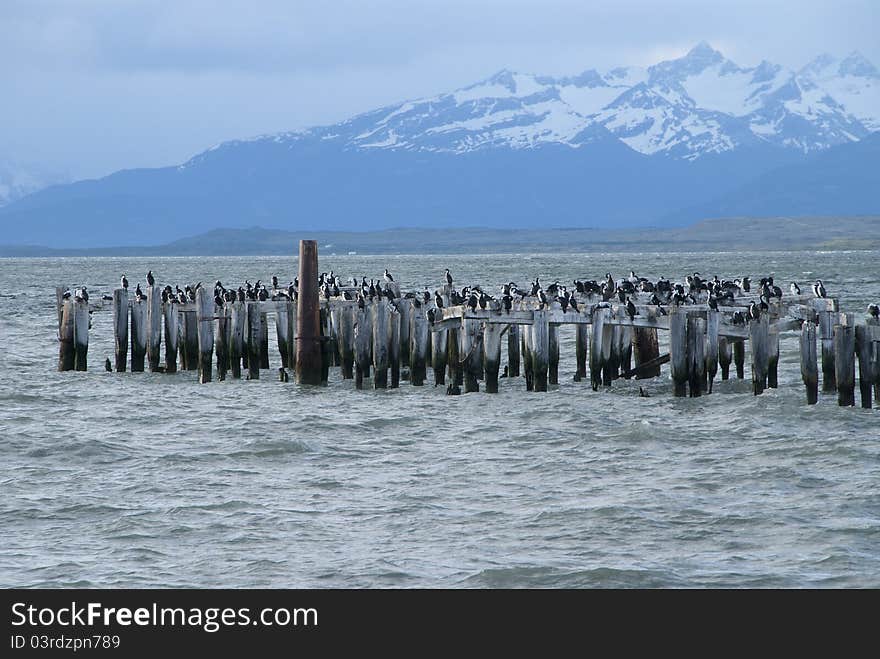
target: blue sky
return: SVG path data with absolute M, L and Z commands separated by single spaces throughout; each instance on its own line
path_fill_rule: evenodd
M 797 69 L 822 51 L 842 56 L 855 49 L 880 66 L 880 0 L 707 2 L 703 0 L 630 1 L 546 0 L 397 0 L 302 2 L 295 0 L 0 0 L 0 146 L 0 155 L 65 171 L 75 178 L 99 176 L 121 168 L 171 165 L 223 140 L 333 122 L 393 101 L 437 93 L 469 84 L 503 68 L 547 74 L 573 74 L 589 68 L 650 64 L 681 55 L 703 39 L 743 66 L 765 59 Z

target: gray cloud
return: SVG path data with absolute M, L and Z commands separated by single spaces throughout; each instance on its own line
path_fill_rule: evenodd
M 179 0 L 171 2 L 124 0 L 4 0 L 0 21 L 0 86 L 7 101 L 0 106 L 0 153 L 68 169 L 75 176 L 96 176 L 121 167 L 171 165 L 221 140 L 330 122 L 400 99 L 431 94 L 470 83 L 503 67 L 557 75 L 627 64 L 648 64 L 681 54 L 696 42 L 706 39 L 734 60 L 749 65 L 764 58 L 796 68 L 821 52 L 844 54 L 856 48 L 880 64 L 880 40 L 876 39 L 880 5 L 876 0 L 759 2 L 755 0 L 707 3 L 703 0 L 634 1 L 514 0 L 393 0 L 317 2 Z

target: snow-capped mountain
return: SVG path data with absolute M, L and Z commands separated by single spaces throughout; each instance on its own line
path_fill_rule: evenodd
M 6 160 L 0 158 L 0 207 L 11 203 L 27 195 L 44 188 L 52 184 L 66 182 L 66 178 L 56 173 L 50 173 L 39 167 Z
M 840 62 L 824 55 L 797 73 L 765 61 L 752 68 L 742 68 L 703 41 L 680 59 L 665 61 L 645 69 L 619 68 L 602 73 L 591 69 L 572 77 L 553 77 L 502 71 L 487 79 L 453 92 L 385 107 L 330 126 L 265 138 L 292 142 L 314 137 L 340 142 L 349 149 L 398 149 L 459 153 L 492 147 L 528 148 L 553 142 L 579 148 L 600 138 L 616 137 L 637 152 L 693 159 L 746 146 L 773 144 L 809 153 L 859 139 L 880 127 L 880 75 L 871 63 L 856 52 Z

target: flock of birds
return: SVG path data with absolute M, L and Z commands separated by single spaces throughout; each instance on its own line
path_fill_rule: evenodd
M 673 282 L 663 277 L 654 282 L 631 271 L 628 277 L 617 280 L 608 272 L 602 280 L 573 280 L 571 289 L 556 280 L 545 287 L 537 277 L 527 288 L 521 288 L 514 282 L 502 283 L 498 297 L 489 294 L 478 285 L 456 289 L 451 271 L 447 268 L 444 275 L 449 291 L 449 306 L 464 305 L 474 310 L 498 306 L 509 313 L 516 301 L 533 300 L 543 309 L 556 302 L 563 311 L 581 312 L 576 294 L 601 298 L 588 311 L 617 302 L 623 305 L 628 316 L 632 318 L 639 314 L 634 299 L 639 293 L 652 295 L 647 304 L 655 306 L 662 316 L 667 313 L 664 307 L 692 304 L 706 304 L 714 310 L 739 296 L 758 293 L 758 301 L 751 301 L 747 310 L 733 313 L 734 324 L 744 324 L 746 320 L 759 318 L 774 299 L 781 299 L 784 293 L 771 276 L 761 278 L 754 290 L 751 279 L 745 276 L 731 280 L 702 278 L 697 271 L 680 282 Z M 320 274 L 317 282 L 321 296 L 328 300 L 337 297 L 356 302 L 363 309 L 367 302 L 385 298 L 392 302 L 400 294 L 387 267 L 381 279 L 353 278 L 346 281 L 332 271 Z M 238 301 L 296 301 L 299 293 L 299 283 L 297 277 L 283 286 L 276 275 L 271 277 L 271 289 L 258 280 L 252 284 L 247 280 L 241 286 L 226 288 L 219 279 L 213 286 L 214 301 L 219 306 Z M 203 285 L 199 283 L 183 287 L 166 285 L 162 290 L 162 303 L 195 303 L 197 292 Z M 412 299 L 415 307 L 429 306 L 432 299 L 436 308 L 444 308 L 444 297 L 438 289 L 431 293 L 427 286 L 422 293 L 407 292 L 402 297 Z M 88 289 L 84 286 L 71 293 L 69 289 L 62 295 L 66 299 L 74 295 L 76 300 L 89 301 Z M 821 278 L 811 285 L 812 294 L 817 298 L 827 298 L 827 292 Z M 789 292 L 796 297 L 803 294 L 798 282 L 790 282 Z M 871 303 L 866 312 L 875 318 L 880 317 L 880 306 Z M 138 282 L 134 293 L 137 300 L 146 300 L 146 294 Z M 150 270 L 146 276 L 147 286 L 155 286 L 155 276 Z M 124 273 L 121 278 L 121 288 L 129 290 L 129 281 Z M 427 310 L 429 321 L 434 322 L 435 308 Z M 113 298 L 104 294 L 103 299 L 108 300 Z

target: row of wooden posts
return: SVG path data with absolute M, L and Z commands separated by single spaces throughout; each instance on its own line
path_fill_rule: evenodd
M 738 378 L 745 378 L 745 341 L 750 342 L 752 388 L 756 395 L 777 386 L 780 331 L 799 329 L 801 370 L 808 403 L 817 403 L 820 367 L 823 392 L 837 392 L 839 405 L 855 405 L 855 364 L 858 360 L 861 406 L 872 407 L 872 395 L 880 400 L 880 327 L 871 319 L 857 325 L 853 314 L 839 313 L 836 301 L 796 299 L 787 303 L 775 302 L 771 311 L 744 325 L 731 324 L 732 307 L 715 310 L 700 305 L 669 307 L 668 315 L 649 305 L 639 305 L 639 316 L 628 318 L 620 305 L 596 305 L 590 313 L 563 312 L 557 304 L 545 309 L 531 302 L 511 312 L 501 310 L 495 302 L 486 310 L 449 305 L 451 286 L 443 287 L 444 309 L 434 308 L 435 323 L 430 324 L 426 312 L 435 306 L 399 296 L 392 303 L 382 297 L 359 308 L 355 302 L 342 299 L 319 301 L 317 282 L 317 246 L 301 245 L 298 301 L 235 302 L 217 306 L 210 290 L 198 288 L 194 304 L 163 303 L 159 286 L 147 287 L 145 300 L 131 300 L 124 288 L 113 291 L 113 323 L 115 339 L 115 370 L 175 372 L 178 368 L 198 371 L 200 383 L 213 379 L 216 353 L 216 379 L 248 377 L 256 380 L 269 365 L 268 314 L 274 314 L 282 380 L 292 368 L 299 383 L 326 384 L 331 366 L 340 366 L 343 379 L 354 379 L 358 389 L 371 374 L 373 388 L 398 387 L 402 378 L 419 387 L 425 383 L 431 367 L 435 385 L 448 385 L 448 393 L 479 391 L 481 380 L 487 393 L 498 392 L 499 378 L 524 376 L 527 390 L 547 391 L 559 378 L 559 326 L 575 324 L 576 381 L 589 377 L 594 391 L 619 377 L 656 378 L 663 363 L 669 362 L 675 396 L 710 394 L 719 369 L 723 380 L 728 379 L 732 363 Z M 87 370 L 89 311 L 87 303 L 70 297 L 59 305 L 60 370 Z M 669 353 L 660 355 L 657 329 L 669 330 Z M 501 368 L 501 348 L 506 333 L 507 361 L 505 373 Z

